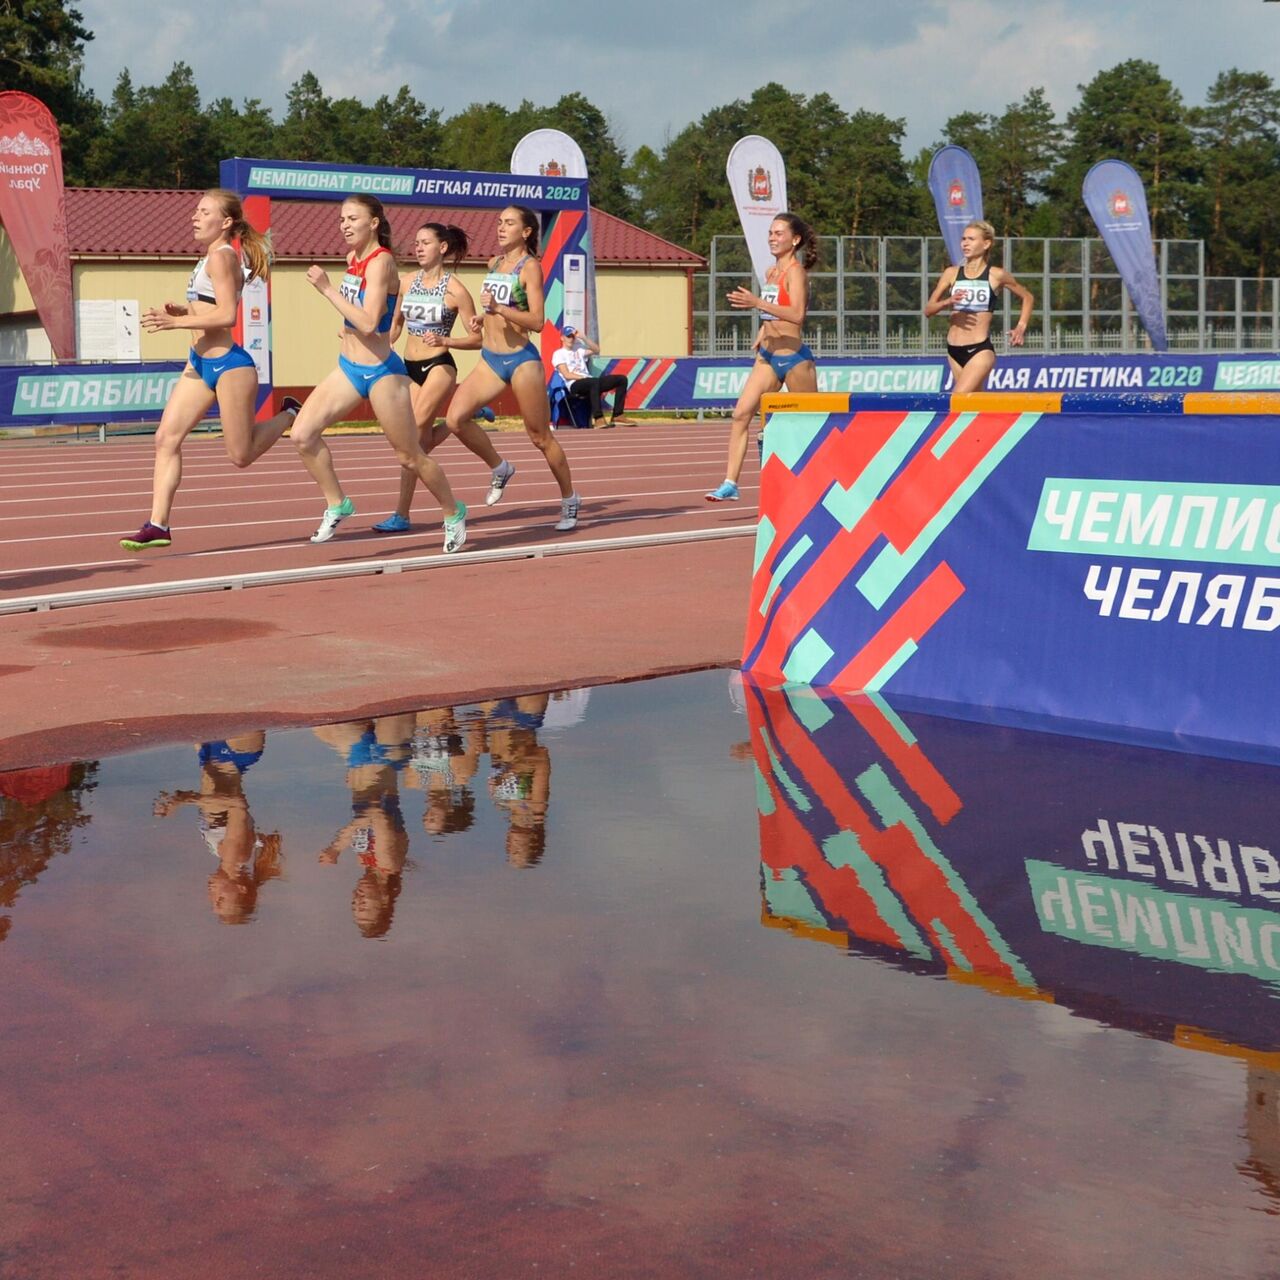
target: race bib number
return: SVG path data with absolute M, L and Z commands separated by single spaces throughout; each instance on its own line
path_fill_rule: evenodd
M 486 276 L 482 283 L 482 290 L 490 293 L 496 305 L 511 305 L 512 294 L 518 279 L 514 274 L 494 272 Z
M 778 284 L 765 284 L 761 290 L 761 300 L 772 306 L 778 303 L 780 290 Z M 777 319 L 772 313 L 761 310 L 759 314 L 762 320 L 767 321 Z
M 401 310 L 405 317 L 406 327 L 410 334 L 418 335 L 424 333 L 428 327 L 441 325 L 443 316 L 443 304 L 439 301 L 417 302 L 407 298 L 402 305 Z
M 360 296 L 363 283 L 362 278 L 346 272 L 343 277 L 339 287 L 340 296 L 348 302 L 356 306 L 360 305 Z
M 967 280 L 959 276 L 951 292 L 954 311 L 974 312 L 990 310 L 992 293 L 989 279 Z

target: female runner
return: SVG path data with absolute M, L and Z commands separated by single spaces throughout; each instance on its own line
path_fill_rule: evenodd
M 410 394 L 422 449 L 427 454 L 450 433 L 445 424 L 434 421 L 437 411 L 457 383 L 457 367 L 451 351 L 479 349 L 482 339 L 469 328 L 476 309 L 470 293 L 446 263 L 455 268 L 467 252 L 468 238 L 460 227 L 433 222 L 422 225 L 415 236 L 415 254 L 419 269 L 401 279 L 400 306 L 391 327 L 390 340 L 393 345 L 405 328 L 409 332 L 404 354 L 408 374 L 414 384 Z M 500 458 L 487 433 L 473 420 L 463 421 L 457 431 L 463 444 L 489 465 L 495 476 L 514 470 Z M 376 533 L 398 533 L 410 530 L 409 513 L 418 478 L 414 469 L 402 468 L 398 505 L 392 515 L 372 527 Z M 465 334 L 457 339 L 451 336 L 456 318 L 462 317 Z M 495 488 L 500 497 L 505 478 Z
M 990 266 L 990 255 L 994 239 L 994 229 L 989 222 L 977 220 L 967 225 L 962 234 L 961 247 L 965 260 L 963 264 L 946 268 L 924 309 L 924 315 L 931 317 L 950 307 L 952 312 L 947 337 L 948 358 L 953 378 L 953 392 L 963 393 L 981 390 L 994 367 L 996 356 L 990 333 L 996 293 L 1006 288 L 1021 300 L 1020 320 L 1010 332 L 1008 340 L 1011 346 L 1022 346 L 1034 303 L 1033 294 L 1002 268 Z
M 801 338 L 808 302 L 807 271 L 817 264 L 817 239 L 809 225 L 792 213 L 782 213 L 772 221 L 768 235 L 769 247 L 775 258 L 759 298 L 741 286 L 727 295 L 730 305 L 736 309 L 758 309 L 763 319 L 755 342 L 757 357 L 733 411 L 726 478 L 718 487 L 705 495 L 707 501 L 733 501 L 739 498 L 738 482 L 746 454 L 750 424 L 759 409 L 761 397 L 784 386 L 792 392 L 817 391 L 817 379 L 813 353 Z
M 392 349 L 389 337 L 399 289 L 388 221 L 380 201 L 370 195 L 350 195 L 341 205 L 340 230 L 349 247 L 347 270 L 338 289 L 319 265 L 309 267 L 307 279 L 344 319 L 344 338 L 338 368 L 316 387 L 298 413 L 290 436 L 309 472 L 322 489 L 328 506 L 311 542 L 328 542 L 341 521 L 355 512 L 354 504 L 343 492 L 322 432 L 348 415 L 364 399 L 368 399 L 402 466 L 412 468 L 441 506 L 444 516 L 444 552 L 457 552 L 466 541 L 465 505 L 455 500 L 444 472 L 422 451 L 413 412 L 408 374 L 403 359 Z
M 541 356 L 529 336 L 541 331 L 545 322 L 542 266 L 538 259 L 539 225 L 536 213 L 526 207 L 511 205 L 499 213 L 497 239 L 501 252 L 492 261 L 482 285 L 481 306 L 483 313 L 470 319 L 471 331 L 483 334 L 482 358 L 457 389 L 447 415 L 448 430 L 458 433 L 479 408 L 494 401 L 507 383 L 515 394 L 530 440 L 544 456 L 561 492 L 561 509 L 556 531 L 571 531 L 576 525 L 581 500 L 573 488 L 568 460 L 549 426 L 549 407 Z M 515 468 L 505 460 L 493 473 L 486 504 L 497 503 Z
M 136 535 L 120 540 L 122 548 L 134 551 L 171 546 L 170 510 L 182 477 L 181 444 L 217 401 L 226 451 L 234 467 L 247 468 L 279 439 L 298 411 L 299 401 L 285 396 L 283 410 L 266 422 L 254 423 L 258 379 L 252 356 L 233 339 L 232 333 L 245 280 L 268 277 L 269 259 L 265 238 L 246 222 L 239 196 L 220 188 L 204 192 L 192 216 L 194 239 L 206 250 L 189 279 L 186 305 L 170 302 L 145 312 L 141 322 L 148 332 L 185 329 L 196 332 L 187 367 L 175 383 L 156 432 L 152 514 Z M 240 240 L 240 251 L 231 241 Z

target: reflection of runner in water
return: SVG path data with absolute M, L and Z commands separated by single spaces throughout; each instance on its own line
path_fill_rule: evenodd
M 313 731 L 345 759 L 352 800 L 352 819 L 339 830 L 319 856 L 320 863 L 335 864 L 347 847 L 353 851 L 363 871 L 353 893 L 352 912 L 359 931 L 367 938 L 383 938 L 391 927 L 409 847 L 398 791 L 398 774 L 409 759 L 409 740 L 414 730 L 415 716 L 408 714 L 320 727 Z
M 218 859 L 218 867 L 208 879 L 209 903 L 223 924 L 246 924 L 253 916 L 262 884 L 283 874 L 280 833 L 258 833 L 243 791 L 243 776 L 264 752 L 265 734 L 257 732 L 197 745 L 201 776 L 200 791 L 162 792 L 155 803 L 154 814 L 165 818 L 184 805 L 195 805 L 199 812 L 201 833 L 211 854 Z
M 477 771 L 484 748 L 484 723 L 482 718 L 472 715 L 459 719 L 451 707 L 418 712 L 405 786 L 422 788 L 427 796 L 422 826 L 429 836 L 440 836 L 467 830 L 474 824 L 475 796 L 470 785 Z
M 537 733 L 542 726 L 550 695 L 545 693 L 485 704 L 492 771 L 488 789 L 494 804 L 506 815 L 509 825 L 506 840 L 508 862 L 517 867 L 531 867 L 540 861 L 545 851 L 546 825 L 550 786 L 550 757 L 547 748 L 538 742 Z

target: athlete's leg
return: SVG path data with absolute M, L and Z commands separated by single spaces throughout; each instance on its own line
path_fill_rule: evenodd
M 529 361 L 520 365 L 513 373 L 511 384 L 530 440 L 543 455 L 559 487 L 562 498 L 568 498 L 574 492 L 568 460 L 549 424 L 549 406 L 541 361 Z
M 422 384 L 412 383 L 410 393 L 415 422 L 418 428 L 420 447 L 424 453 L 429 453 L 448 433 L 446 428 L 437 425 L 435 419 L 440 407 L 456 383 L 457 377 L 456 370 L 443 364 L 430 370 Z M 396 514 L 404 520 L 408 519 L 418 479 L 417 472 L 411 467 L 401 466 L 400 488 Z
M 458 437 L 462 444 L 493 469 L 500 467 L 503 461 L 487 433 L 474 419 L 477 411 L 497 398 L 507 384 L 481 359 L 456 389 L 446 417 L 447 430 Z
M 380 378 L 370 389 L 369 399 L 384 434 L 395 451 L 402 467 L 411 468 L 436 499 L 446 517 L 453 517 L 460 510 L 446 476 L 436 462 L 422 451 L 410 396 L 408 377 L 390 375 Z
M 963 394 L 982 390 L 996 360 L 995 351 L 983 350 L 975 353 L 957 375 L 953 388 L 953 393 Z
M 311 391 L 294 421 L 291 439 L 309 473 L 319 486 L 329 507 L 339 507 L 345 496 L 335 471 L 331 454 L 323 438 L 323 431 L 350 414 L 359 404 L 362 398 L 342 370 L 336 369 Z
M 176 381 L 155 434 L 155 457 L 153 477 L 153 503 L 149 522 L 164 529 L 168 526 L 174 496 L 181 482 L 182 472 L 181 446 L 184 440 L 210 409 L 214 401 L 214 393 L 189 366 Z
M 294 415 L 285 410 L 258 424 L 253 420 L 258 384 L 256 368 L 237 367 L 222 374 L 217 383 L 216 394 L 226 450 L 231 463 L 238 468 L 246 468 L 276 443 L 292 422 Z
M 785 388 L 790 392 L 803 393 L 816 392 L 818 388 L 817 372 L 815 363 L 809 359 L 790 368 L 784 381 Z
M 762 395 L 777 391 L 782 385 L 771 366 L 767 362 L 758 360 L 753 366 L 733 411 L 726 474 L 726 480 L 735 487 L 738 483 L 748 447 L 750 425 L 757 412 Z

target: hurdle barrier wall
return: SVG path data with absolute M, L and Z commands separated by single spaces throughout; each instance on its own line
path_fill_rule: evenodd
M 1110 394 L 1045 392 L 1037 394 L 862 396 L 823 394 L 766 397 L 759 526 L 742 667 L 760 681 L 882 693 L 896 706 L 939 710 L 951 715 L 1246 758 L 1280 758 L 1280 723 L 1273 711 L 1280 665 L 1280 395 L 1203 392 Z

